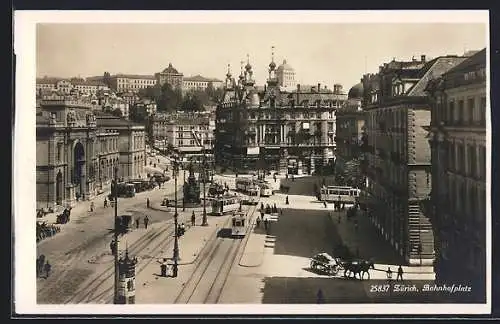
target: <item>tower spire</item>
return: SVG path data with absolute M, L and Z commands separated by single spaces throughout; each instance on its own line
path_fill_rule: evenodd
M 271 48 L 272 52 L 271 55 L 272 53 L 272 62 L 274 62 L 274 51 L 275 49 L 274 44 Z

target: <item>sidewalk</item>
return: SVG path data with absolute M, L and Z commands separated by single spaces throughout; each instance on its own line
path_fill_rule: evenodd
M 257 217 L 260 217 L 260 213 L 256 212 L 253 218 L 249 232 L 245 238 L 246 240 L 243 253 L 239 261 L 238 265 L 244 267 L 258 267 L 262 265 L 266 251 L 266 247 L 272 247 L 266 244 L 270 242 L 273 244 L 274 236 L 267 234 L 264 228 L 264 224 L 261 222 L 258 228 L 256 222 Z M 278 220 L 279 214 L 266 214 L 265 216 L 271 223 L 271 228 Z
M 190 227 L 186 232 L 179 240 L 179 256 L 180 258 L 177 278 L 167 277 L 161 277 L 160 263 L 164 258 L 168 259 L 167 263 L 172 264 L 173 246 L 173 242 L 153 259 L 145 261 L 149 263 L 136 274 L 137 293 L 136 298 L 136 304 L 173 304 L 194 270 L 195 264 L 199 256 L 203 254 L 206 248 L 209 248 L 216 238 L 218 231 L 228 225 L 229 216 L 221 216 L 219 217 L 213 217 L 208 220 L 209 226 L 200 226 Z M 197 216 L 196 224 L 201 224 L 201 216 Z
M 360 213 L 354 218 L 347 220 L 346 211 L 333 211 L 333 204 L 328 204 L 329 217 L 336 229 L 342 241 L 349 249 L 354 254 L 359 253 L 360 259 L 370 259 L 374 261 L 376 270 L 386 271 L 389 266 L 395 274 L 399 265 L 404 263 L 404 260 L 394 249 L 376 230 L 368 218 Z M 404 273 L 410 274 L 423 274 L 427 275 L 434 274 L 433 266 L 402 266 Z M 354 219 L 358 220 L 358 228 L 356 231 Z M 339 215 L 341 220 L 339 221 Z

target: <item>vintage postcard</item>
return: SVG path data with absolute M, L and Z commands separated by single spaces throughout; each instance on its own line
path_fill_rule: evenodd
M 185 12 L 15 11 L 16 107 L 14 146 L 15 312 L 22 314 L 319 314 L 487 314 L 491 307 L 491 263 L 489 43 L 488 11 L 195 11 Z

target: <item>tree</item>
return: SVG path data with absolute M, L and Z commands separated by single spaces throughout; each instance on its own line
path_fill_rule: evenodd
M 204 104 L 201 97 L 200 99 L 200 93 L 191 92 L 186 95 L 183 100 L 180 107 L 182 111 L 188 111 L 192 112 L 199 111 L 203 111 L 204 109 Z
M 111 112 L 112 114 L 113 115 L 118 117 L 122 117 L 123 115 L 121 109 L 117 108 L 115 109 Z
M 359 188 L 363 186 L 364 182 L 364 177 L 361 168 L 361 160 L 355 158 L 342 164 L 338 159 L 336 165 L 336 181 L 341 185 L 346 185 Z

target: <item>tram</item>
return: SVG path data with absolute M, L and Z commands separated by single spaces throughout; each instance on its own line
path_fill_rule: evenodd
M 260 185 L 259 183 L 260 189 L 260 196 L 263 197 L 269 197 L 274 194 L 269 184 L 265 183 L 261 183 Z
M 212 203 L 212 214 L 215 215 L 223 215 L 230 212 L 234 212 L 239 211 L 240 205 L 240 199 L 239 197 L 234 195 L 229 195 L 231 196 L 222 196 L 213 198 Z
M 232 231 L 231 236 L 234 238 L 242 238 L 245 236 L 246 228 L 246 218 L 244 214 L 245 213 L 236 213 L 236 214 L 232 216 Z
M 247 178 L 238 178 L 235 180 L 235 184 L 236 190 L 247 194 L 251 196 L 257 196 L 259 193 L 259 189 L 254 180 Z
M 320 191 L 320 200 L 328 202 L 338 202 L 343 203 L 352 204 L 356 203 L 361 191 L 360 189 L 354 188 L 347 186 L 323 186 Z

